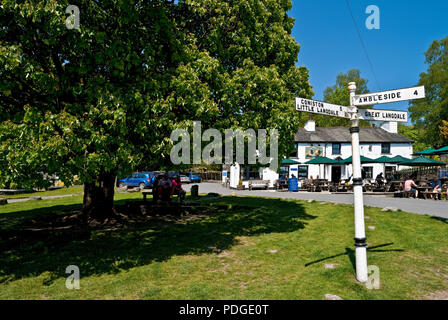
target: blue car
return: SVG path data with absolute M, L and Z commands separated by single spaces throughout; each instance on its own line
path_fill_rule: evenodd
M 139 173 L 133 173 L 131 177 L 122 179 L 119 180 L 119 187 L 140 187 L 141 189 L 148 188 L 152 188 L 153 179 L 152 179 L 155 175 L 157 173 L 151 172 L 141 172 Z
M 194 182 L 199 182 L 200 184 L 201 180 L 201 174 L 199 173 L 189 173 L 188 176 L 189 177 L 191 182 L 193 183 Z

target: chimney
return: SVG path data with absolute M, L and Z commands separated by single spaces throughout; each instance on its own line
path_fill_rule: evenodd
M 386 131 L 390 133 L 398 133 L 398 126 L 397 122 L 382 122 L 379 127 Z
M 313 120 L 308 120 L 305 124 L 304 129 L 307 131 L 314 132 L 315 130 L 315 121 Z

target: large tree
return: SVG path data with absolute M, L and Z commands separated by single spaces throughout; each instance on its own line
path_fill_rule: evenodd
M 413 152 L 415 153 L 426 149 L 431 147 L 431 145 L 429 145 L 422 141 L 421 137 L 425 134 L 424 130 L 422 128 L 418 128 L 414 125 L 407 125 L 402 123 L 398 123 L 398 133 L 412 140 L 413 142 Z
M 351 69 L 344 73 L 339 73 L 336 78 L 336 82 L 334 86 L 327 87 L 324 91 L 324 101 L 330 103 L 345 106 L 350 106 L 350 96 L 348 88 L 348 82 L 355 82 L 357 87 L 356 94 L 362 94 L 370 92 L 367 87 L 368 80 L 361 77 L 359 69 Z M 350 120 L 342 118 L 320 115 L 312 117 L 316 120 L 317 125 L 324 127 L 333 126 L 350 126 Z M 367 123 L 363 122 L 360 124 L 366 125 Z
M 439 147 L 448 144 L 448 138 L 440 133 L 440 129 L 443 125 L 442 121 L 448 119 L 448 37 L 441 40 L 433 42 L 425 54 L 428 67 L 427 71 L 420 74 L 419 85 L 425 85 L 426 98 L 412 101 L 409 108 L 411 118 L 415 124 L 416 128 L 424 133 L 418 137 L 422 143 L 434 147 Z
M 168 138 L 174 128 L 191 128 L 193 120 L 200 120 L 205 128 L 276 128 L 280 130 L 279 154 L 288 154 L 292 139 L 302 117 L 293 108 L 294 96 L 312 97 L 307 68 L 295 66 L 300 47 L 291 36 L 294 20 L 285 14 L 291 7 L 291 0 L 250 0 L 216 1 L 209 0 L 157 1 L 108 0 L 102 1 L 69 1 L 80 8 L 80 29 L 69 29 L 65 26 L 67 1 L 22 1 L 6 0 L 1 3 L 0 19 L 0 183 L 17 182 L 24 186 L 45 186 L 45 174 L 56 174 L 68 185 L 76 174 L 84 184 L 83 213 L 96 219 L 102 219 L 113 213 L 114 177 L 128 174 L 137 167 L 155 167 L 169 164 L 169 152 L 173 142 Z

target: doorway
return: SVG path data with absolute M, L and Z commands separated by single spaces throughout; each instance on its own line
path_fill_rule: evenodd
M 341 179 L 341 166 L 332 166 L 331 173 L 331 181 L 334 183 L 339 183 Z

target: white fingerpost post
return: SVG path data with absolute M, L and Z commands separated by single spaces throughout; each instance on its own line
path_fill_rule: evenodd
M 356 88 L 356 82 L 349 82 L 348 87 L 350 94 L 350 104 L 351 124 L 350 130 L 352 142 L 352 156 L 353 178 L 354 208 L 355 240 L 356 272 L 356 277 L 359 282 L 367 282 L 368 278 L 366 250 L 367 246 L 365 234 L 364 214 L 363 195 L 361 169 L 360 151 L 359 142 L 359 121 L 357 108 L 354 104 L 354 99 Z

